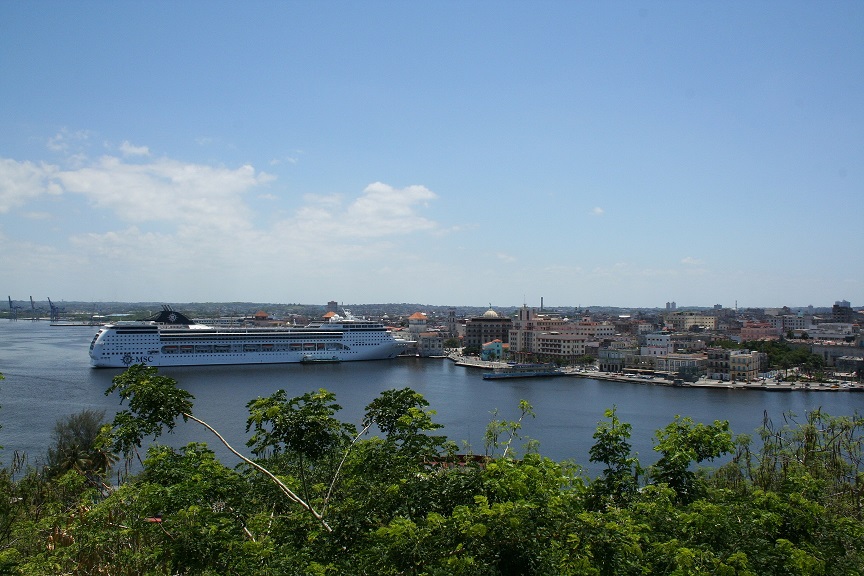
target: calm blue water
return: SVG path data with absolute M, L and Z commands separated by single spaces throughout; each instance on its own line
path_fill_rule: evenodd
M 785 412 L 800 414 L 819 407 L 834 416 L 864 412 L 864 394 L 844 392 L 770 392 L 674 388 L 573 378 L 505 380 L 482 380 L 480 370 L 455 366 L 450 360 L 405 358 L 391 361 L 334 364 L 179 368 L 160 370 L 195 396 L 194 414 L 216 427 L 236 449 L 246 453 L 246 402 L 284 388 L 291 397 L 324 387 L 333 392 L 342 408 L 339 418 L 359 425 L 365 406 L 383 390 L 409 386 L 425 396 L 448 437 L 461 445 L 468 442 L 475 452 L 483 453 L 483 433 L 494 409 L 507 419 L 518 418 L 518 404 L 523 398 L 532 404 L 537 418 L 525 421 L 522 434 L 540 442 L 540 453 L 556 460 L 573 460 L 594 472 L 587 459 L 597 421 L 602 420 L 604 410 L 616 404 L 620 419 L 633 425 L 632 443 L 644 466 L 654 462 L 653 433 L 672 421 L 676 415 L 689 416 L 698 422 L 729 420 L 735 433 L 751 433 L 761 424 L 764 410 L 779 424 Z M 52 327 L 46 322 L 0 320 L 0 372 L 7 378 L 0 382 L 0 464 L 9 464 L 15 451 L 27 453 L 31 462 L 42 457 L 50 443 L 51 430 L 58 419 L 86 408 L 105 409 L 109 418 L 120 408 L 118 397 L 103 395 L 118 370 L 89 368 L 88 346 L 97 329 L 89 327 Z M 210 433 L 194 423 L 180 424 L 167 441 L 176 446 L 193 441 L 205 441 L 229 464 L 235 463 Z

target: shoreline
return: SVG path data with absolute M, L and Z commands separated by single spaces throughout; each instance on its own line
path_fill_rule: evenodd
M 846 385 L 835 383 L 815 383 L 801 381 L 789 382 L 779 382 L 772 380 L 753 382 L 733 382 L 701 378 L 696 382 L 675 383 L 674 381 L 659 377 L 647 378 L 641 378 L 637 376 L 629 376 L 591 371 L 586 372 L 568 372 L 568 375 L 585 378 L 610 381 L 648 385 L 671 386 L 683 388 L 710 388 L 732 390 L 757 390 L 783 392 L 801 391 L 806 392 L 864 392 L 864 385 L 855 383 L 846 383 Z
M 567 376 L 607 381 L 645 385 L 666 386 L 684 388 L 711 388 L 731 390 L 757 390 L 783 392 L 801 391 L 806 392 L 864 392 L 864 384 L 854 383 L 822 383 L 798 381 L 792 382 L 778 382 L 774 380 L 770 380 L 755 382 L 732 382 L 702 378 L 696 382 L 689 382 L 677 383 L 666 378 L 633 376 L 572 368 L 562 368 Z M 506 367 L 509 363 L 497 361 L 488 361 L 454 355 L 441 357 L 449 359 L 457 365 L 471 368 L 492 369 L 498 367 Z

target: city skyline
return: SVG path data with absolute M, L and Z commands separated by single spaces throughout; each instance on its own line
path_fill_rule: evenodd
M 425 302 L 430 305 L 529 305 L 655 308 L 674 300 L 681 307 L 829 307 L 839 299 L 859 306 L 864 287 L 864 241 L 855 217 L 864 209 L 864 74 L 864 5 L 855 2 L 679 3 L 353 3 L 193 3 L 5 3 L 0 6 L 0 65 L 5 72 L 0 107 L 0 287 L 14 299 L 140 302 L 316 302 L 336 293 L 346 302 Z
M 447 315 L 452 309 L 463 316 L 481 315 L 489 309 L 509 316 L 524 308 L 552 314 L 585 313 L 613 314 L 627 312 L 643 312 L 649 314 L 687 313 L 693 311 L 703 311 L 709 314 L 720 311 L 734 311 L 748 315 L 756 312 L 769 315 L 783 313 L 786 309 L 791 314 L 831 314 L 835 305 L 845 306 L 854 311 L 864 312 L 864 305 L 856 305 L 844 300 L 837 301 L 832 305 L 781 305 L 762 307 L 744 307 L 715 305 L 680 305 L 671 308 L 665 305 L 640 307 L 608 305 L 579 305 L 567 303 L 548 304 L 541 301 L 537 304 L 501 304 L 491 303 L 476 305 L 460 303 L 435 304 L 416 302 L 336 302 L 336 309 L 366 314 L 388 314 L 407 316 L 417 313 L 436 315 Z M 189 302 L 119 301 L 80 301 L 57 299 L 24 298 L 20 299 L 8 296 L 8 307 L 0 307 L 0 316 L 18 319 L 47 318 L 53 306 L 60 316 L 87 314 L 105 314 L 110 315 L 135 311 L 151 315 L 166 305 L 176 310 L 184 312 L 200 311 L 238 314 L 277 311 L 277 315 L 291 309 L 293 314 L 299 309 L 318 308 L 329 310 L 334 301 L 308 302 L 193 301 Z

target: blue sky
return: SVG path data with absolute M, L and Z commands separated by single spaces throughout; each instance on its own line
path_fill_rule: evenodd
M 683 306 L 828 306 L 842 298 L 862 306 L 864 287 L 864 2 L 399 2 L 0 2 L 0 290 L 20 300 L 217 301 L 386 303 L 413 302 L 437 305 L 545 305 Z

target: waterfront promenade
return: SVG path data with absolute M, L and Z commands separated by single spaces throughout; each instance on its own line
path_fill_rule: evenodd
M 822 383 L 797 381 L 789 382 L 782 382 L 771 379 L 751 382 L 733 382 L 702 378 L 696 382 L 675 383 L 671 380 L 659 377 L 650 377 L 631 375 L 614 374 L 588 370 L 590 371 L 568 371 L 568 375 L 601 380 L 665 386 L 712 388 L 735 390 L 788 391 L 851 391 L 864 392 L 864 385 L 855 383 Z
M 702 378 L 695 382 L 676 383 L 672 380 L 656 376 L 628 375 L 617 373 L 600 372 L 596 370 L 566 367 L 561 370 L 569 376 L 605 381 L 623 382 L 645 385 L 726 389 L 731 390 L 755 390 L 784 392 L 799 391 L 811 392 L 816 391 L 827 391 L 831 392 L 846 391 L 864 392 L 864 384 L 856 383 L 824 383 L 797 381 L 785 382 L 769 379 L 751 382 L 734 382 Z M 506 367 L 508 363 L 499 361 L 488 361 L 477 358 L 452 354 L 447 357 L 458 365 L 473 368 L 492 369 L 498 367 Z

